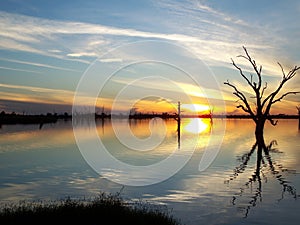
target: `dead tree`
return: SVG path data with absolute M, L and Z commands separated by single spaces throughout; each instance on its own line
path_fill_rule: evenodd
M 255 61 L 249 54 L 246 48 L 243 47 L 245 55 L 237 56 L 247 60 L 251 65 L 255 73 L 255 78 L 252 74 L 250 77 L 246 76 L 244 72 L 241 67 L 236 64 L 232 58 L 231 60 L 233 66 L 238 70 L 240 74 L 246 82 L 251 88 L 254 94 L 255 103 L 251 105 L 245 92 L 241 91 L 237 86 L 231 83 L 227 80 L 224 84 L 230 86 L 234 90 L 233 95 L 237 96 L 239 104 L 236 107 L 241 109 L 245 112 L 251 116 L 256 125 L 255 135 L 258 141 L 263 141 L 263 131 L 266 120 L 270 121 L 271 124 L 275 126 L 278 122 L 273 120 L 270 116 L 270 112 L 271 108 L 275 103 L 279 102 L 288 95 L 300 93 L 300 91 L 291 91 L 280 94 L 279 93 L 285 84 L 296 75 L 296 73 L 300 68 L 300 67 L 296 66 L 287 73 L 284 70 L 281 64 L 279 62 L 278 64 L 281 69 L 282 73 L 282 78 L 276 89 L 268 95 L 264 96 L 265 92 L 267 88 L 267 82 L 263 82 L 262 71 L 262 66 L 258 66 Z

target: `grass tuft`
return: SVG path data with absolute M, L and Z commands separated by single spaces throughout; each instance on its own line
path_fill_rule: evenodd
M 57 201 L 22 201 L 18 203 L 14 203 L 2 205 L 0 209 L 0 224 L 53 224 L 88 224 L 92 225 L 105 224 L 151 225 L 155 224 L 170 225 L 180 225 L 179 221 L 173 218 L 168 210 L 158 206 L 155 206 L 145 202 L 129 203 L 123 200 L 118 194 L 114 195 L 102 193 L 96 197 L 88 200 L 84 199 L 72 199 L 69 197 L 65 199 Z

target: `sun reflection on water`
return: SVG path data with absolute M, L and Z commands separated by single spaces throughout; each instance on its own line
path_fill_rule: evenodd
M 183 125 L 183 130 L 187 132 L 189 132 L 195 134 L 199 134 L 209 130 L 210 126 L 211 126 L 210 121 L 201 119 L 202 118 L 191 118 L 193 119 L 189 119 L 186 124 Z

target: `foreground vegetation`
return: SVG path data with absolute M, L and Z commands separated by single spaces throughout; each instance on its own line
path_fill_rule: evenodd
M 178 221 L 172 217 L 166 208 L 155 206 L 142 202 L 129 204 L 117 195 L 111 195 L 101 194 L 95 198 L 89 200 L 83 199 L 73 199 L 69 198 L 58 201 L 48 201 L 34 202 L 24 201 L 16 204 L 2 205 L 0 212 L 0 224 L 94 224 L 110 224 L 151 225 L 156 224 L 179 225 Z

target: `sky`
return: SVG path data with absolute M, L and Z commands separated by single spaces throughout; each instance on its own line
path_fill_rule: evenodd
M 228 80 L 246 93 L 252 102 L 249 88 L 231 63 L 231 58 L 245 70 L 245 74 L 250 77 L 251 69 L 245 60 L 236 56 L 243 54 L 244 45 L 257 63 L 263 66 L 264 81 L 268 83 L 267 94 L 279 84 L 282 74 L 277 62 L 282 64 L 286 72 L 300 63 L 300 1 L 292 0 L 281 1 L 261 0 L 246 1 L 242 0 L 183 0 L 179 1 L 161 0 L 131 0 L 127 1 L 115 0 L 106 1 L 74 0 L 59 1 L 19 0 L 2 0 L 0 6 L 0 110 L 20 112 L 28 114 L 71 111 L 74 97 L 82 85 L 83 75 L 90 78 L 87 84 L 95 86 L 85 93 L 84 101 L 93 103 L 95 100 L 92 94 L 99 94 L 96 103 L 99 110 L 103 107 L 108 110 L 113 106 L 114 99 L 130 84 L 132 88 L 130 96 L 124 95 L 119 101 L 118 110 L 127 110 L 126 104 L 145 112 L 156 111 L 172 111 L 179 98 L 183 104 L 209 105 L 217 113 L 225 113 L 224 110 L 215 105 L 211 99 L 224 100 L 226 113 L 236 113 L 243 113 L 235 107 L 238 103 L 230 88 L 222 83 Z M 300 95 L 289 95 L 285 100 L 274 105 L 272 113 L 297 114 L 296 107 L 300 101 Z M 201 75 L 204 82 L 196 83 L 182 70 L 195 67 L 195 56 L 211 71 Z M 283 90 L 287 91 L 300 91 L 299 73 Z M 143 62 L 139 64 L 133 64 L 137 61 L 141 62 L 156 58 L 160 60 L 169 58 L 173 64 Z M 153 96 L 145 96 L 145 89 L 153 90 Z M 117 71 L 108 80 L 106 71 Z M 212 76 L 215 80 L 215 84 L 211 86 L 208 82 Z M 216 91 L 222 94 L 216 97 Z

